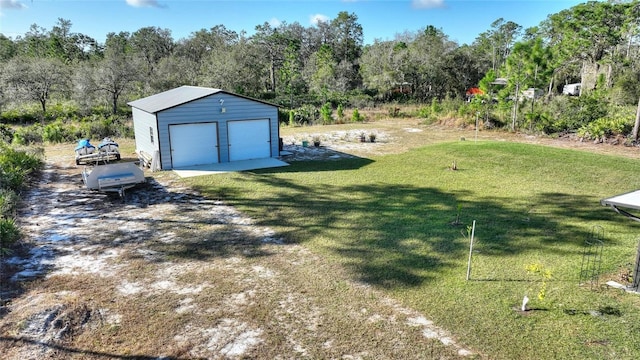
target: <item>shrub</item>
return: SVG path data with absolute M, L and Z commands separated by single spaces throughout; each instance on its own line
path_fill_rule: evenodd
M 10 127 L 4 124 L 0 124 L 0 142 L 8 144 L 13 140 L 13 136 L 14 132 Z
M 30 126 L 21 127 L 15 130 L 13 134 L 13 143 L 20 145 L 28 145 L 42 142 L 42 126 L 39 124 L 35 124 Z
M 3 255 L 9 252 L 8 248 L 18 240 L 20 236 L 19 230 L 13 219 L 9 218 L 0 218 L 0 255 Z
M 120 137 L 129 138 L 133 137 L 133 129 L 126 122 L 124 118 L 114 115 L 109 116 L 105 118 L 101 116 L 94 115 L 82 119 L 79 127 L 80 128 L 73 132 L 72 140 L 75 140 L 83 138 L 90 139 L 101 139 L 107 137 Z
M 364 121 L 364 116 L 360 114 L 357 108 L 355 109 L 354 109 L 352 113 L 351 120 L 353 122 L 360 122 Z
M 321 107 L 320 112 L 322 120 L 322 123 L 325 125 L 331 124 L 334 122 L 333 115 L 333 109 L 330 103 L 327 102 Z
M 28 175 L 42 167 L 43 162 L 40 156 L 6 146 L 4 146 L 0 151 L 0 188 L 10 189 L 16 191 L 22 187 Z
M 295 126 L 295 112 L 292 110 L 290 110 L 288 114 L 288 125 L 292 127 Z
M 339 123 L 344 123 L 344 108 L 342 104 L 339 104 L 337 108 L 337 112 L 338 120 Z
M 434 114 L 438 114 L 442 112 L 442 107 L 440 103 L 436 97 L 432 98 L 431 105 L 430 104 L 431 112 Z
M 5 110 L 0 114 L 0 120 L 2 123 L 13 124 L 28 124 L 36 122 L 39 118 L 39 113 L 37 108 L 30 109 L 24 108 L 19 108 L 15 109 L 11 109 Z
M 313 106 L 309 105 L 305 105 L 301 107 L 296 109 L 295 110 L 295 121 L 298 125 L 302 125 L 306 124 L 308 125 L 312 125 L 316 123 L 319 117 L 319 112 L 317 108 Z
M 61 121 L 57 121 L 47 125 L 42 129 L 42 140 L 53 143 L 60 143 L 68 141 L 72 139 L 72 130 L 69 126 L 65 126 Z
M 52 120 L 75 119 L 79 116 L 79 108 L 75 105 L 68 102 L 64 103 L 56 103 L 48 106 L 44 117 L 48 120 Z
M 578 129 L 577 133 L 580 137 L 593 140 L 596 139 L 601 139 L 608 136 L 617 135 L 621 135 L 629 133 L 631 130 L 633 125 L 630 121 L 622 117 L 612 118 L 606 118 L 598 119 L 588 124 L 584 125 Z
M 421 118 L 426 118 L 424 119 L 431 117 L 432 112 L 431 107 L 423 106 L 417 110 L 417 114 L 416 115 Z
M 348 104 L 352 107 L 358 107 L 362 108 L 373 107 L 375 104 L 373 97 L 367 94 L 358 94 L 349 97 L 349 102 Z
M 10 189 L 4 189 L 0 188 L 0 218 L 5 217 L 14 217 L 16 209 L 19 203 L 20 199 L 19 195 L 14 191 Z

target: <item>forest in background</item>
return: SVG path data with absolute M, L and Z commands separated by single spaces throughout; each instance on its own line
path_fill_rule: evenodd
M 480 119 L 484 126 L 551 134 L 577 133 L 582 137 L 596 140 L 615 135 L 637 138 L 633 128 L 640 89 L 639 55 L 640 3 L 635 1 L 587 2 L 551 15 L 537 26 L 525 29 L 513 22 L 499 18 L 470 45 L 458 45 L 439 29 L 430 26 L 396 35 L 395 40 L 363 45 L 363 29 L 354 13 L 340 12 L 336 18 L 307 28 L 295 22 L 274 27 L 266 23 L 256 26 L 252 36 L 230 30 L 221 25 L 195 31 L 188 38 L 173 40 L 170 29 L 145 27 L 133 32 L 110 32 L 103 44 L 84 34 L 73 33 L 71 20 L 61 19 L 49 30 L 33 24 L 27 34 L 13 39 L 0 34 L 0 120 L 4 124 L 33 125 L 17 128 L 4 125 L 0 130 L 3 139 L 23 144 L 42 141 L 74 141 L 83 137 L 132 136 L 126 124 L 130 117 L 129 101 L 184 85 L 213 87 L 271 102 L 281 106 L 281 121 L 294 125 L 364 120 L 362 116 L 346 117 L 332 114 L 336 110 L 388 106 L 390 116 L 402 116 L 396 104 L 412 104 L 416 110 L 414 115 L 431 122 L 445 118 L 468 124 Z M 562 96 L 563 85 L 573 83 L 582 84 L 579 96 Z M 481 89 L 468 97 L 470 88 Z

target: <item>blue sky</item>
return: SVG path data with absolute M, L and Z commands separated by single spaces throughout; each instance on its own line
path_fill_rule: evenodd
M 71 32 L 85 34 L 103 43 L 107 33 L 126 31 L 131 33 L 141 28 L 151 26 L 170 29 L 174 40 L 189 37 L 193 32 L 219 25 L 238 32 L 244 31 L 249 35 L 253 34 L 255 26 L 268 22 L 274 25 L 297 22 L 306 27 L 311 26 L 316 22 L 335 18 L 340 11 L 356 14 L 363 29 L 365 43 L 372 43 L 374 39 L 391 40 L 398 34 L 406 31 L 415 32 L 431 24 L 440 29 L 453 40 L 461 44 L 470 44 L 480 33 L 489 29 L 492 22 L 499 18 L 517 23 L 525 28 L 537 25 L 549 15 L 586 1 L 566 0 L 331 0 L 95 0 L 0 0 L 0 33 L 12 38 L 24 35 L 33 23 L 49 31 L 61 17 L 72 22 Z

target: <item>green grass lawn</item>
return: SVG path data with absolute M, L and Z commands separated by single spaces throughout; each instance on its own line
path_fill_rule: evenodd
M 193 178 L 185 180 L 204 193 L 236 206 L 261 225 L 273 228 L 288 242 L 299 243 L 348 269 L 352 279 L 376 286 L 411 307 L 422 312 L 437 324 L 453 333 L 460 342 L 493 359 L 548 359 L 553 358 L 634 359 L 640 357 L 640 297 L 603 286 L 579 286 L 579 277 L 585 241 L 599 225 L 604 231 L 600 284 L 631 268 L 640 234 L 639 225 L 600 205 L 600 199 L 639 188 L 640 161 L 624 158 L 520 143 L 459 141 L 431 145 L 401 154 L 366 159 L 296 162 L 287 167 Z M 541 277 L 527 273 L 526 265 L 539 264 L 553 274 L 546 286 L 546 297 L 541 300 L 536 297 L 542 285 Z M 469 241 L 466 228 L 476 220 L 471 280 L 466 282 Z M 526 293 L 532 299 L 527 313 L 515 311 Z M 458 170 L 449 169 L 455 160 Z

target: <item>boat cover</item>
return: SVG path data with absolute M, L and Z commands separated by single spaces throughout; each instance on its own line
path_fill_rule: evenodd
M 112 164 L 95 166 L 92 170 L 86 169 L 83 172 L 83 180 L 87 188 L 93 190 L 107 191 L 111 190 L 131 187 L 137 184 L 145 182 L 144 172 L 133 162 L 127 162 L 125 163 L 116 163 Z
M 95 146 L 89 143 L 91 142 L 87 139 L 83 139 L 79 141 L 77 146 L 76 146 L 75 150 L 79 150 L 85 147 L 91 147 L 95 148 Z

